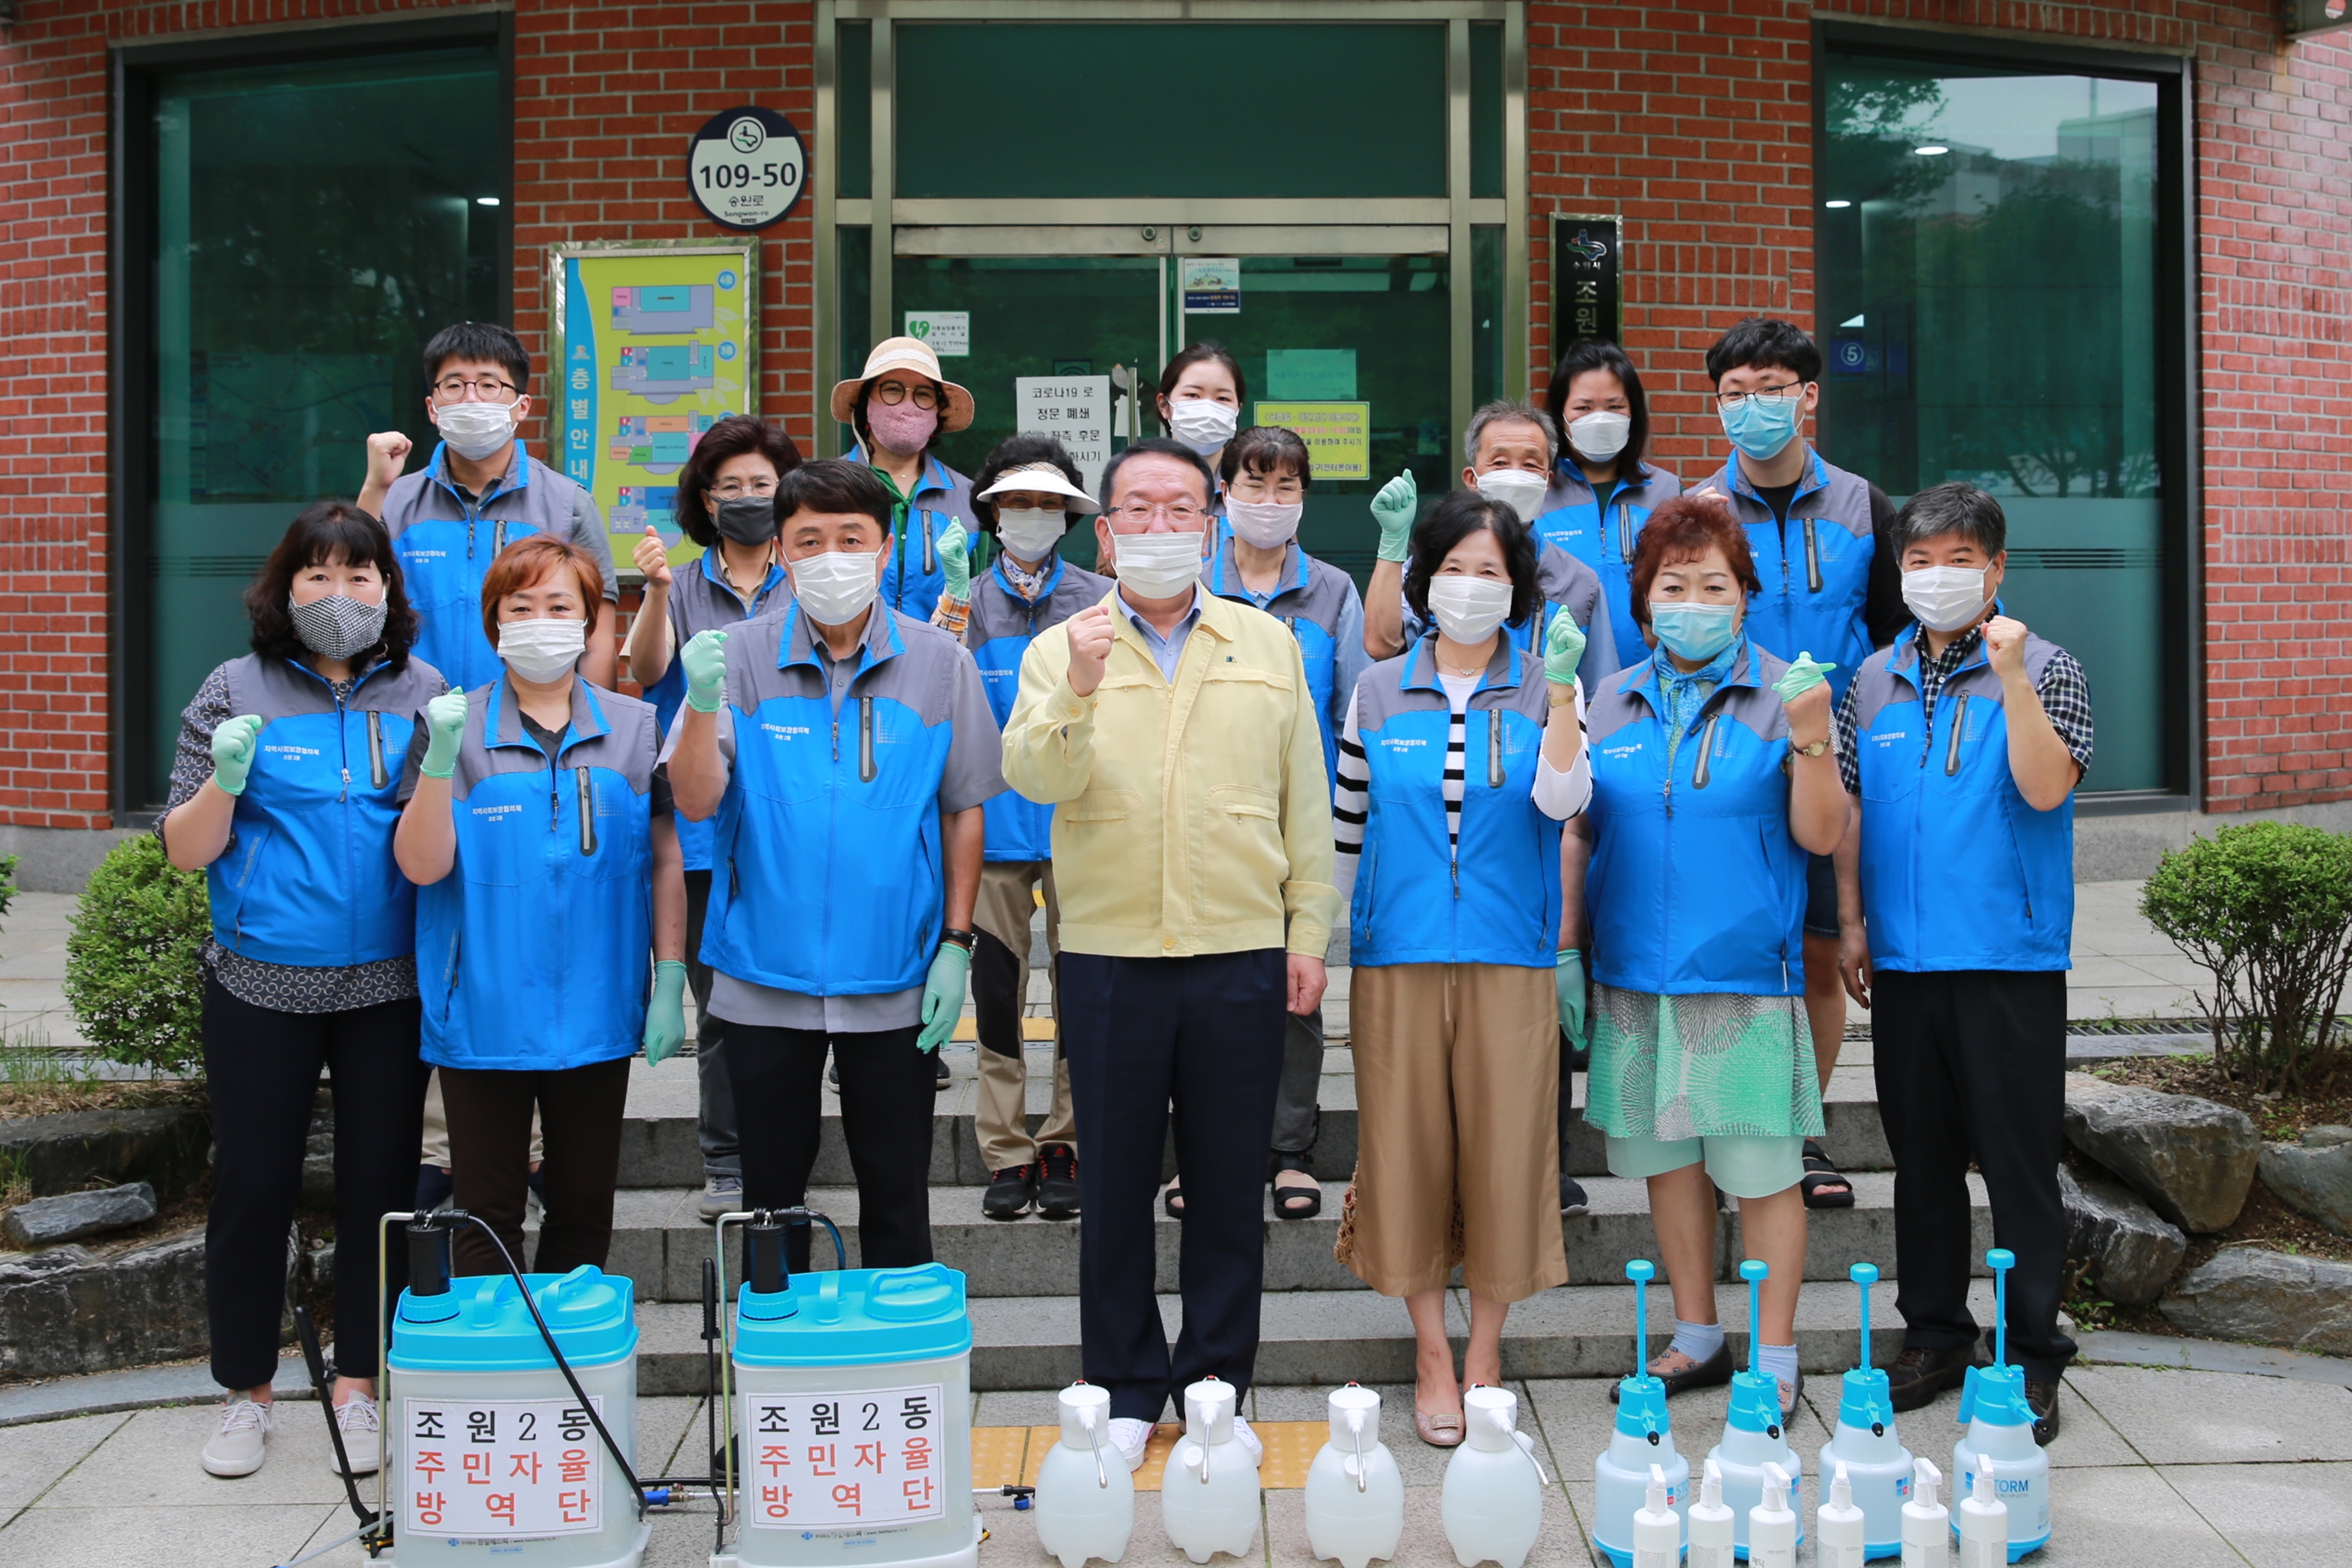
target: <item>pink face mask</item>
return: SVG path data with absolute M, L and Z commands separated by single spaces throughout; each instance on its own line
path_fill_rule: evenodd
M 877 400 L 869 400 L 866 410 L 868 427 L 878 446 L 901 456 L 921 453 L 939 426 L 938 410 L 919 408 L 910 400 L 889 405 Z

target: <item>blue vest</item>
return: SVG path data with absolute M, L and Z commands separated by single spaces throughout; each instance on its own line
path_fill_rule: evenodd
M 1939 689 L 1931 727 L 1916 685 L 1918 628 L 1915 623 L 1889 648 L 1872 654 L 1857 679 L 1856 754 L 1863 800 L 1859 868 L 1872 958 L 1876 968 L 1905 972 L 1970 970 L 2063 971 L 2071 967 L 2074 795 L 2046 813 L 2026 803 L 2011 773 L 2002 688 L 1980 643 Z M 2029 635 L 2024 654 L 2028 674 L 2037 681 L 2057 647 Z
M 1545 816 L 1531 798 L 1549 700 L 1540 667 L 1507 639 L 1500 644 L 1465 708 L 1465 784 L 1457 856 L 1450 851 L 1444 777 L 1451 723 L 1451 705 L 1436 674 L 1433 635 L 1365 671 L 1356 691 L 1357 726 L 1368 769 L 1367 817 L 1351 909 L 1350 953 L 1356 965 L 1477 963 L 1551 969 L 1556 965 L 1561 899 L 1559 823 Z
M 1563 457 L 1559 463 L 1533 528 L 1539 543 L 1561 548 L 1591 568 L 1599 578 L 1608 610 L 1615 660 L 1636 662 L 1644 656 L 1645 639 L 1632 614 L 1630 566 L 1636 542 L 1653 510 L 1682 491 L 1678 479 L 1662 469 L 1644 464 L 1612 492 L 1605 520 L 1601 514 L 1595 489 L 1571 459 Z M 1612 673 L 1623 665 L 1613 661 L 1600 676 Z
M 1802 651 L 1838 667 L 1827 679 L 1838 701 L 1873 647 L 1864 616 L 1875 543 L 1868 482 L 1828 463 L 1809 448 L 1805 474 L 1790 501 L 1785 531 L 1746 477 L 1736 454 L 1713 482 L 1746 528 L 1762 594 L 1751 599 L 1745 626 L 1750 637 L 1780 660 L 1794 660 Z
M 472 691 L 452 780 L 457 852 L 452 872 L 417 893 L 416 947 L 425 1059 L 437 1066 L 513 1070 L 559 1070 L 628 1056 L 641 1045 L 651 971 L 651 783 L 660 742 L 653 706 L 574 679 L 570 722 L 552 762 L 523 726 L 512 691 L 504 679 Z
M 1234 541 L 1227 531 L 1208 565 L 1204 584 L 1212 595 L 1255 606 L 1285 622 L 1298 642 L 1308 685 L 1319 725 L 1327 769 L 1327 787 L 1336 786 L 1339 731 L 1345 716 L 1344 693 L 1335 713 L 1335 687 L 1340 661 L 1340 617 L 1356 593 L 1352 581 L 1336 567 L 1309 556 L 1293 542 L 1288 546 L 1282 575 L 1274 593 L 1261 603 L 1244 586 L 1234 559 Z
M 1595 843 L 1587 876 L 1586 906 L 1594 932 L 1591 973 L 1601 984 L 1648 994 L 1796 995 L 1802 991 L 1801 936 L 1808 858 L 1789 829 L 1788 728 L 1783 705 L 1769 685 L 1785 672 L 1785 662 L 1745 642 L 1722 681 L 1694 715 L 1667 776 L 1664 694 L 1654 659 L 1629 668 L 1606 682 L 1587 714 Z
M 965 639 L 978 667 L 991 710 L 1000 728 L 1007 721 L 1017 695 L 1022 660 L 1035 637 L 1084 608 L 1101 602 L 1112 586 L 1110 580 L 1052 556 L 1039 596 L 1034 603 L 1022 597 L 1003 577 L 1001 558 L 975 581 Z M 983 859 L 993 862 L 1034 862 L 1050 859 L 1053 807 L 1007 790 L 985 801 Z
M 392 843 L 401 809 L 397 795 L 416 713 L 438 686 L 437 671 L 414 657 L 397 675 L 381 663 L 362 674 L 348 700 L 339 700 L 327 681 L 304 664 L 249 653 L 223 667 L 232 713 L 265 719 L 254 763 L 233 812 L 233 846 L 206 869 L 213 933 L 223 948 L 268 963 L 334 968 L 411 953 L 415 943 L 414 889 L 392 860 Z
M 906 521 L 890 546 L 891 556 L 879 586 L 878 601 L 894 611 L 928 622 L 945 585 L 944 571 L 938 555 L 937 542 L 955 521 L 962 521 L 967 535 L 976 535 L 978 527 L 971 501 L 971 480 L 932 457 L 926 457 L 915 493 L 909 497 Z M 872 465 L 862 443 L 852 449 L 848 460 Z
M 686 683 L 682 663 L 676 654 L 692 637 L 706 629 L 728 630 L 754 616 L 777 612 L 789 598 L 782 570 L 772 561 L 748 607 L 725 578 L 716 546 L 708 548 L 692 567 L 675 568 L 667 614 L 677 647 L 663 678 L 643 694 L 656 706 L 662 732 L 667 735 L 686 696 Z M 675 821 L 686 870 L 711 869 L 712 824 L 690 822 L 681 815 Z
M 727 643 L 726 701 L 719 716 L 733 736 L 730 778 L 716 816 L 714 858 L 727 874 L 714 877 L 701 953 L 705 963 L 741 981 L 810 995 L 887 994 L 923 984 L 943 930 L 944 879 L 939 798 L 951 741 L 952 661 L 967 657 L 949 634 L 907 616 L 869 616 L 857 667 L 836 715 L 824 667 L 812 650 L 809 625 L 795 603 L 782 615 L 751 622 Z

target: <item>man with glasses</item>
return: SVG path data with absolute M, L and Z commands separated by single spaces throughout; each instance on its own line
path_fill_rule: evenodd
M 442 672 L 457 690 L 471 689 L 499 678 L 504 669 L 480 623 L 480 587 L 488 564 L 512 542 L 541 532 L 582 547 L 599 563 L 604 585 L 577 670 L 586 680 L 610 689 L 615 681 L 617 653 L 613 635 L 618 590 L 604 520 L 587 490 L 527 453 L 516 433 L 530 412 L 529 356 L 519 338 L 504 326 L 465 321 L 435 334 L 423 353 L 428 416 L 442 436 L 423 471 L 401 472 L 413 444 L 398 431 L 369 436 L 367 476 L 357 503 L 386 523 L 421 622 L 415 652 Z
M 1055 806 L 1051 847 L 1061 906 L 1060 1015 L 1080 1142 L 1080 1301 L 1085 1378 L 1109 1390 L 1112 1441 L 1133 1469 L 1172 1392 L 1211 1374 L 1247 1393 L 1259 1339 L 1265 1174 L 1289 1016 L 1313 1013 L 1325 989 L 1324 952 L 1339 909 L 1321 731 L 1297 639 L 1272 615 L 1202 591 L 1214 482 L 1201 458 L 1178 443 L 1158 438 L 1132 444 L 1105 468 L 1097 541 L 1118 575 L 1112 592 L 1031 643 L 1003 737 L 1004 776 L 1021 795 Z M 1185 1176 L 1181 1263 L 1182 1330 L 1171 1357 L 1157 1307 L 1154 1200 L 1172 1103 L 1177 1160 Z M 1237 1417 L 1234 1436 L 1255 1457 L 1260 1442 Z

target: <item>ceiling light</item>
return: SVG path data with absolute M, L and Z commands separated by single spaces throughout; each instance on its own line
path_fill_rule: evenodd
M 1940 144 L 1928 144 L 1919 146 L 1914 149 L 1916 155 L 1933 157 L 1946 155 L 1950 150 L 1948 146 Z
M 1850 208 L 1853 204 L 1848 199 L 1832 199 L 1823 203 L 1826 208 L 1833 210 L 1840 210 Z
M 495 207 L 501 205 L 500 198 L 493 195 L 483 195 L 476 198 L 476 205 L 489 207 Z

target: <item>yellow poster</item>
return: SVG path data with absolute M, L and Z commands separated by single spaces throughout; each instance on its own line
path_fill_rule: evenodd
M 1255 404 L 1255 424 L 1286 427 L 1299 436 L 1308 448 L 1314 479 L 1360 480 L 1370 478 L 1369 402 L 1263 401 Z
M 755 241 L 682 244 L 562 245 L 551 247 L 551 428 L 562 471 L 590 491 L 605 518 L 616 563 L 625 563 L 649 522 L 666 536 L 674 563 L 691 558 L 700 548 L 685 542 L 673 516 L 677 478 L 700 437 L 720 417 L 757 411 L 758 279 Z

